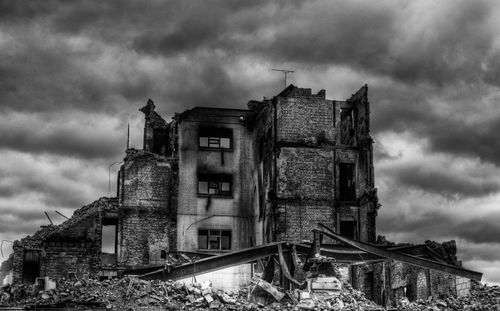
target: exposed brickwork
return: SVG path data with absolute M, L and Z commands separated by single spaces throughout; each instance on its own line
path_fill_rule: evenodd
M 470 291 L 472 284 L 471 285 L 471 280 L 467 278 L 456 276 L 455 280 L 457 293 L 457 297 L 462 297 L 468 295 Z
M 375 240 L 375 220 L 378 203 L 374 186 L 372 163 L 372 141 L 369 135 L 369 106 L 366 87 L 362 88 L 346 101 L 326 100 L 324 90 L 315 95 L 308 89 L 297 88 L 291 85 L 273 99 L 262 102 L 250 101 L 248 106 L 257 113 L 255 124 L 258 149 L 255 166 L 254 183 L 259 192 L 259 203 L 266 206 L 265 216 L 257 225 L 263 227 L 263 233 L 267 236 L 262 240 L 271 241 L 285 239 L 290 241 L 294 238 L 301 238 L 303 234 L 292 234 L 288 224 L 303 223 L 303 219 L 308 219 L 309 212 L 306 207 L 288 211 L 289 206 L 306 206 L 308 201 L 316 201 L 315 205 L 323 208 L 314 208 L 315 213 L 328 216 L 316 217 L 323 219 L 339 230 L 339 221 L 347 218 L 355 222 L 356 238 L 371 242 Z M 340 167 L 341 162 L 354 166 L 353 176 L 349 182 L 354 189 L 354 198 L 347 203 L 340 200 L 343 190 L 340 180 Z M 313 220 L 308 224 L 307 232 L 317 226 Z
M 26 265 L 25 256 L 34 256 L 38 258 L 38 276 L 48 276 L 55 278 L 68 277 L 70 273 L 77 277 L 98 277 L 101 266 L 100 262 L 101 248 L 101 231 L 102 217 L 108 214 L 112 214 L 117 211 L 118 203 L 116 199 L 102 198 L 76 211 L 70 219 L 57 226 L 46 226 L 32 236 L 27 237 L 14 243 L 13 264 L 13 282 L 18 283 L 26 280 Z
M 333 101 L 323 99 L 314 97 L 292 97 L 278 100 L 277 109 L 277 128 L 278 135 L 277 139 L 281 143 L 318 145 L 327 143 L 331 144 L 335 143 L 336 129 L 334 126 L 334 116 L 335 112 L 334 108 Z
M 291 201 L 286 203 L 281 203 L 279 208 L 284 210 L 284 217 L 280 217 L 280 231 L 284 232 L 280 240 L 285 241 L 294 241 L 313 240 L 313 234 L 311 230 L 317 227 L 317 224 L 321 222 L 332 227 L 334 223 L 334 212 L 331 205 L 324 205 L 315 201 L 304 201 L 296 202 Z
M 284 199 L 321 200 L 326 201 L 333 200 L 334 191 L 334 168 L 333 151 L 320 149 L 306 148 L 288 148 L 282 147 L 277 162 L 279 170 L 278 181 L 278 197 Z
M 119 245 L 118 262 L 125 266 L 137 266 L 159 261 L 159 254 L 162 249 L 166 251 L 170 249 L 171 234 L 176 231 L 170 229 L 170 196 L 173 179 L 170 159 L 148 152 L 129 149 L 121 171 L 119 221 L 119 232 L 118 241 Z

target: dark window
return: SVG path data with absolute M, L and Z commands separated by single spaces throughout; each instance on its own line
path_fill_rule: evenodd
M 355 169 L 355 163 L 340 163 L 339 166 L 339 197 L 341 201 L 356 201 L 356 187 L 355 180 L 356 182 Z
M 213 230 L 199 229 L 198 232 L 198 249 L 223 250 L 231 250 L 231 230 Z
M 154 129 L 153 136 L 153 148 L 152 152 L 163 155 L 167 153 L 168 136 L 168 132 L 167 129 Z
M 160 258 L 162 259 L 166 259 L 167 257 L 167 252 L 165 250 L 161 250 L 160 254 Z
M 28 283 L 34 283 L 36 278 L 40 276 L 40 265 L 41 255 L 39 251 L 24 251 L 24 259 L 23 263 L 22 276 L 23 282 Z
M 199 147 L 202 148 L 228 149 L 232 149 L 232 129 L 222 128 L 199 127 Z
M 232 190 L 231 175 L 215 174 L 200 174 L 198 177 L 198 194 L 205 194 L 231 196 Z
M 340 235 L 353 239 L 356 239 L 356 222 L 352 220 L 348 220 L 350 221 L 340 221 Z

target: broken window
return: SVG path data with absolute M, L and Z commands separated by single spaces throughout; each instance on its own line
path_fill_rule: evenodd
M 40 276 L 40 265 L 41 255 L 39 251 L 25 251 L 24 256 L 22 274 L 22 278 L 24 283 L 35 283 L 36 278 Z
M 168 130 L 166 129 L 154 129 L 153 136 L 153 148 L 152 152 L 156 153 L 157 154 L 164 155 L 167 153 L 168 135 Z
M 339 197 L 340 201 L 356 201 L 356 185 L 355 164 L 353 163 L 339 163 Z
M 103 219 L 102 227 L 101 246 L 101 252 L 109 254 L 116 254 L 116 242 L 117 220 L 115 219 Z
M 232 129 L 223 128 L 199 127 L 199 147 L 202 148 L 228 149 L 232 149 Z
M 352 220 L 341 220 L 340 223 L 340 235 L 353 239 L 357 239 L 357 225 L 356 221 Z
M 198 194 L 215 195 L 231 196 L 232 187 L 231 176 L 223 174 L 200 174 L 198 177 Z
M 223 250 L 227 250 L 231 249 L 231 230 L 213 230 L 199 229 L 198 232 L 198 249 Z

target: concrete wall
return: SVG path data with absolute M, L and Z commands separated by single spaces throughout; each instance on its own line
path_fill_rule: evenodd
M 210 229 L 231 230 L 231 249 L 245 248 L 255 244 L 254 221 L 254 211 L 252 207 L 253 188 L 252 183 L 252 167 L 254 154 L 251 129 L 247 125 L 247 119 L 251 113 L 245 110 L 211 109 L 196 108 L 185 112 L 179 116 L 178 130 L 179 152 L 179 194 L 177 214 L 177 223 L 178 233 L 177 242 L 179 250 L 198 250 L 198 229 Z M 199 174 L 223 174 L 232 177 L 231 196 L 198 194 L 198 178 Z M 226 128 L 232 130 L 232 148 L 227 150 L 200 148 L 199 143 L 200 127 Z

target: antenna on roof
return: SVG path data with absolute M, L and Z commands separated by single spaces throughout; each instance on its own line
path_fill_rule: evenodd
M 130 125 L 128 122 L 127 135 L 127 150 L 129 149 L 129 145 L 130 131 Z
M 286 89 L 287 85 L 286 81 L 287 77 L 287 74 L 292 73 L 296 72 L 295 71 L 284 69 L 272 69 L 272 71 L 278 71 L 283 73 L 284 75 L 284 86 Z

